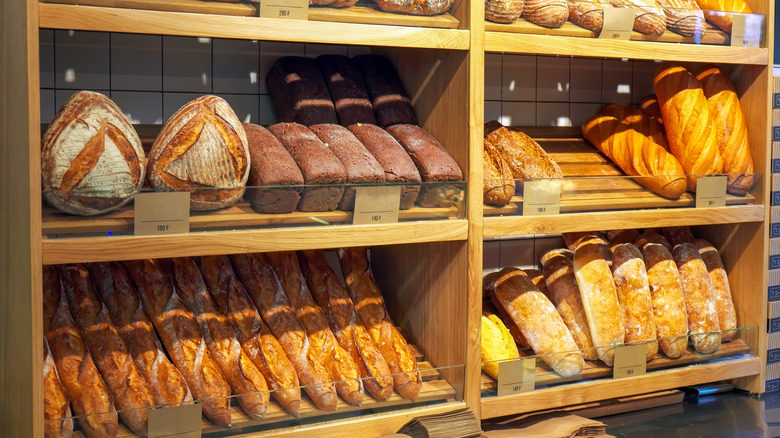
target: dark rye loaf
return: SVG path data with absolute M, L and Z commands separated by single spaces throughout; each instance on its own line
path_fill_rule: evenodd
M 304 181 L 303 175 L 290 153 L 274 135 L 264 127 L 248 123 L 243 124 L 247 135 L 249 151 L 251 160 L 249 175 L 245 197 L 256 211 L 263 213 L 288 213 L 294 211 L 301 197 Z

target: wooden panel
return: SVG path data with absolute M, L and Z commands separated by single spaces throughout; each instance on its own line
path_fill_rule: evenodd
M 395 26 L 382 26 L 380 30 L 375 25 L 242 17 L 170 12 L 39 3 L 39 26 L 47 28 L 190 36 L 195 35 L 203 37 L 270 40 L 340 44 L 354 44 L 380 46 L 419 47 L 467 50 L 469 46 L 469 31 L 453 29 L 437 29 Z

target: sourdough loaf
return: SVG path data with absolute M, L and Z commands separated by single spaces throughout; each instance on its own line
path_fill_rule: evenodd
M 247 135 L 249 154 L 251 158 L 247 186 L 245 197 L 256 211 L 263 213 L 288 213 L 295 210 L 299 201 L 304 182 L 303 176 L 297 164 L 285 147 L 264 127 L 246 122 L 243 126 Z
M 319 123 L 338 123 L 335 107 L 325 81 L 314 59 L 294 56 L 287 56 L 276 59 L 265 79 L 278 122 L 294 122 L 307 126 Z
M 669 30 L 684 36 L 692 36 L 699 38 L 704 35 L 706 28 L 703 11 L 700 9 L 695 0 L 657 0 L 658 4 L 663 8 L 666 18 L 666 25 Z
M 562 178 L 562 173 L 559 167 L 535 141 L 523 133 L 509 130 L 497 121 L 490 121 L 485 123 L 484 130 L 484 142 L 495 147 L 509 166 L 513 176 L 517 180 L 544 178 Z
M 603 0 L 582 1 L 576 0 L 568 0 L 569 14 L 569 21 L 596 33 L 600 32 L 603 26 L 604 6 L 609 5 L 609 1 Z
M 610 4 L 615 7 L 629 7 L 635 9 L 636 13 L 636 17 L 634 21 L 633 29 L 638 32 L 648 35 L 655 36 L 659 36 L 666 30 L 665 13 L 655 0 L 609 0 Z

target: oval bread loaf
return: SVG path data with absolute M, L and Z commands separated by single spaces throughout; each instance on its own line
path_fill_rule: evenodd
M 714 288 L 715 296 L 715 300 L 720 330 L 722 330 L 722 341 L 726 342 L 732 340 L 736 335 L 737 319 L 736 310 L 733 301 L 726 271 L 719 253 L 713 245 L 704 239 L 696 239 L 691 242 L 698 251 L 707 269 Z
M 689 243 L 682 243 L 673 248 L 673 256 L 680 274 L 682 290 L 685 298 L 688 322 L 688 331 L 692 338 L 692 342 L 696 351 L 703 354 L 712 353 L 718 350 L 721 340 L 721 335 L 715 299 L 715 292 L 706 267 L 696 247 Z
M 660 349 L 670 358 L 680 357 L 686 350 L 688 343 L 688 321 L 685 300 L 681 286 L 679 273 L 671 253 L 665 246 L 659 243 L 650 242 L 644 245 L 642 250 L 647 272 L 648 283 L 653 303 L 653 317 L 659 342 Z
M 653 307 L 646 269 L 641 252 L 631 243 L 616 245 L 613 249 L 613 258 L 612 271 L 619 302 L 622 309 L 626 332 L 625 343 L 646 343 L 646 360 L 651 360 L 656 354 L 658 350 L 658 343 L 656 339 L 656 328 L 653 318 Z

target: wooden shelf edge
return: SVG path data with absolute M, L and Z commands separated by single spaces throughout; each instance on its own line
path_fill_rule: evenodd
M 483 237 L 489 237 L 567 232 L 590 231 L 594 229 L 622 229 L 667 226 L 700 225 L 759 222 L 764 220 L 765 209 L 764 205 L 745 205 L 702 209 L 684 208 L 576 213 L 547 216 L 510 216 L 506 217 L 492 216 L 483 218 Z
M 39 27 L 44 28 L 169 35 L 243 39 L 274 40 L 297 42 L 344 44 L 441 49 L 469 50 L 469 30 L 443 29 L 365 24 L 294 20 L 286 20 L 281 24 L 279 19 L 161 11 L 140 10 L 47 3 L 39 3 Z
M 638 390 L 645 393 L 675 388 L 685 385 L 693 385 L 756 375 L 761 372 L 762 360 L 757 357 L 752 357 L 708 364 L 694 365 L 682 368 L 650 372 L 642 376 L 622 379 L 611 379 L 588 381 L 533 391 L 516 395 L 501 397 L 488 397 L 481 400 L 481 419 L 492 418 L 609 399 L 637 394 Z
M 681 44 L 645 41 L 623 41 L 553 35 L 519 34 L 515 33 L 486 31 L 485 36 L 485 52 L 533 53 L 537 54 L 574 56 L 678 61 L 685 62 L 704 62 L 730 64 L 744 64 L 767 65 L 769 57 L 768 48 L 748 48 L 714 45 Z
M 234 254 L 258 252 L 398 244 L 466 240 L 468 235 L 468 220 L 449 220 L 445 221 L 429 221 L 374 225 L 339 225 L 315 227 L 273 228 L 254 230 L 203 232 L 183 234 L 152 236 L 123 236 L 91 237 L 64 239 L 42 239 L 43 265 L 51 264 L 176 257 L 183 256 Z

